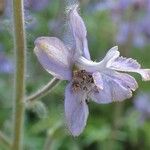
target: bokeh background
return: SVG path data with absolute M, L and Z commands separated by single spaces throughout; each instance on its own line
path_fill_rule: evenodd
M 115 103 L 104 105 L 99 105 L 92 102 L 89 103 L 90 113 L 87 125 L 82 135 L 77 138 L 72 137 L 67 130 L 64 119 L 64 90 L 67 83 L 64 81 L 59 84 L 50 94 L 35 102 L 27 105 L 25 120 L 24 145 L 24 150 L 92 150 L 136 150 L 150 150 L 150 82 L 142 82 L 141 79 L 138 75 L 134 75 L 139 84 L 139 89 L 134 93 L 132 98 L 120 103 Z M 80 13 L 86 25 L 88 33 L 88 39 L 90 52 L 93 60 L 98 61 L 102 59 L 110 48 L 118 44 L 120 52 L 123 56 L 130 57 L 137 59 L 144 68 L 150 68 L 150 0 L 80 0 Z M 65 0 L 24 0 L 24 5 L 27 45 L 27 60 L 26 83 L 26 94 L 29 95 L 33 93 L 50 81 L 52 76 L 43 69 L 37 60 L 33 52 L 34 42 L 37 37 L 44 36 L 56 36 L 64 41 L 68 40 L 66 34 L 66 15 L 65 17 L 66 4 Z M 0 0 L 0 128 L 8 137 L 12 138 L 12 118 L 13 94 L 14 88 L 13 84 L 14 72 L 14 56 L 12 30 L 12 13 L 10 0 Z M 1 142 L 0 144 L 0 150 L 7 150 Z

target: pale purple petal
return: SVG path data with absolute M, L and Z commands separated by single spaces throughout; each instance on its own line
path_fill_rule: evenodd
M 81 17 L 78 13 L 77 8 L 78 10 L 78 5 L 75 5 L 71 6 L 69 13 L 69 23 L 71 30 L 72 33 L 75 41 L 75 46 L 76 50 L 75 54 L 76 52 L 77 56 L 79 55 L 83 55 L 85 58 L 90 59 L 90 54 L 88 48 L 87 39 L 86 37 L 87 33 L 86 28 L 84 22 Z
M 103 85 L 103 89 L 101 90 L 95 91 L 93 90 L 90 95 L 91 98 L 94 102 L 104 104 L 111 103 L 112 102 L 112 98 L 111 91 L 109 84 L 106 82 L 104 82 Z
M 102 73 L 103 85 L 103 89 L 101 90 L 95 91 L 97 90 L 93 90 L 92 94 L 90 95 L 93 100 L 94 101 L 98 103 L 110 103 L 114 101 L 122 101 L 131 97 L 132 95 L 132 91 L 135 91 L 138 87 L 138 85 L 136 81 L 133 77 L 129 75 L 124 73 L 120 73 L 113 71 L 106 71 Z
M 97 86 L 98 90 L 102 90 L 103 89 L 103 85 L 102 74 L 101 76 L 100 72 L 94 72 L 92 75 L 94 82 L 95 85 Z
M 119 71 L 130 72 L 134 72 L 138 73 L 143 77 L 141 78 L 145 81 L 150 80 L 150 69 L 141 69 L 141 67 L 139 63 L 135 60 L 131 58 L 119 57 L 113 61 L 109 66 L 110 69 L 118 70 Z
M 62 41 L 57 38 L 53 37 L 41 37 L 37 39 L 36 39 L 35 43 L 35 47 L 34 51 L 39 61 L 46 71 L 53 75 L 59 79 L 66 80 L 71 80 L 71 69 L 70 69 L 72 64 L 71 61 L 71 59 L 69 51 L 65 45 L 64 45 Z
M 99 61 L 99 66 L 96 68 L 100 70 L 99 71 L 102 69 L 109 68 L 107 69 L 112 69 L 117 71 L 130 72 L 134 72 L 138 73 L 143 77 L 141 78 L 145 81 L 150 80 L 150 69 L 141 69 L 141 67 L 139 63 L 135 60 L 131 58 L 119 57 L 120 53 L 117 46 L 116 46 L 112 48 L 107 52 L 107 53 L 103 60 L 100 63 Z M 96 69 L 95 70 L 96 72 Z
M 82 132 L 86 125 L 87 120 L 89 112 L 88 109 L 88 107 L 85 100 L 86 98 L 86 93 L 79 92 L 75 93 L 72 90 L 71 83 L 66 87 L 65 94 L 65 115 L 67 123 L 68 128 L 72 135 L 74 136 L 78 136 Z
M 101 72 L 102 70 L 106 70 L 116 58 L 118 58 L 120 54 L 118 50 L 118 47 L 116 46 L 112 48 L 107 52 L 107 53 L 103 60 L 97 63 L 98 62 L 94 62 L 91 60 L 89 60 L 83 57 L 79 57 L 76 62 L 76 64 L 78 67 L 79 68 L 83 70 L 86 70 L 88 72 L 92 72 L 90 73 L 97 72 Z
M 104 58 L 100 63 L 101 66 L 100 66 L 102 69 L 101 65 L 102 66 L 105 67 L 107 66 L 108 67 L 115 59 L 119 57 L 120 53 L 118 50 L 118 46 L 115 46 L 113 47 L 109 50 Z

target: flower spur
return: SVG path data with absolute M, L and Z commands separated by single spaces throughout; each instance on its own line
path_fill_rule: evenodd
M 110 49 L 104 58 L 101 62 L 94 62 L 91 60 L 86 37 L 87 33 L 85 25 L 82 19 L 78 13 L 78 5 L 73 5 L 68 12 L 68 20 L 72 36 L 73 36 L 73 43 L 71 48 L 66 45 L 59 39 L 55 37 L 40 37 L 36 39 L 35 43 L 35 47 L 34 51 L 39 61 L 44 68 L 51 74 L 59 79 L 64 80 L 70 81 L 65 90 L 65 114 L 67 125 L 69 130 L 73 136 L 78 136 L 83 130 L 85 128 L 89 112 L 88 108 L 87 101 L 91 100 L 97 103 L 110 103 L 116 101 L 122 101 L 131 97 L 132 95 L 132 91 L 135 91 L 138 87 L 136 80 L 131 76 L 123 72 L 135 72 L 141 75 L 143 80 L 150 80 L 150 69 L 142 69 L 139 63 L 135 60 L 131 58 L 127 58 L 121 57 L 117 46 Z

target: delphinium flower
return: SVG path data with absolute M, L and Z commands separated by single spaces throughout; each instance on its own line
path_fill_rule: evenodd
M 2 10 L 2 14 L 0 14 L 6 18 L 10 18 L 11 16 L 11 11 L 12 13 L 11 9 L 11 5 L 12 5 L 11 1 L 7 0 L 2 0 L 0 3 L 1 6 L 0 6 Z
M 135 98 L 134 103 L 134 107 L 135 105 L 136 110 L 140 112 L 140 121 L 143 122 L 147 119 L 150 119 L 150 94 L 148 93 L 146 93 L 142 92 L 144 93 L 139 93 Z
M 5 2 L 6 1 L 2 0 L 0 2 L 0 16 L 4 13 L 5 3 Z
M 2 52 L 3 47 L 1 43 L 0 45 L 0 74 L 9 74 L 13 73 L 13 69 L 14 70 L 12 61 L 6 56 L 4 52 Z
M 43 1 L 39 0 L 25 0 L 24 2 L 25 8 L 29 8 L 33 10 L 40 11 L 44 10 L 48 5 L 49 4 L 51 0 L 41 0 Z
M 146 23 L 141 21 L 136 23 L 136 26 L 134 21 L 134 23 L 124 22 L 122 21 L 120 24 L 116 38 L 117 43 L 122 44 L 120 45 L 124 44 L 123 45 L 128 43 L 129 39 L 132 41 L 130 41 L 133 46 L 137 47 L 141 48 L 139 47 L 144 47 L 145 45 L 149 43 L 150 38 L 148 38 L 147 34 L 146 36 L 147 32 L 147 28 L 144 28 L 145 25 L 146 27 Z
M 147 40 L 148 38 L 150 42 L 150 13 L 148 14 L 142 19 L 141 24 L 141 29 L 144 34 L 147 38 Z
M 146 28 L 144 27 L 150 24 L 149 13 L 150 15 L 150 0 L 116 0 L 118 1 L 110 0 L 102 2 L 100 1 L 98 5 L 96 5 L 96 11 L 99 11 L 106 10 L 110 12 L 112 17 L 112 21 L 116 24 L 117 24 L 117 29 L 116 42 L 121 45 L 128 43 L 129 36 L 130 37 L 132 37 L 130 43 L 135 47 L 144 47 L 144 46 L 149 44 L 150 39 L 147 35 L 147 32 L 149 32 L 149 28 Z
M 81 17 L 78 12 L 78 5 L 73 5 L 68 12 L 68 20 L 70 28 L 71 33 L 73 37 L 73 42 L 72 46 L 65 44 L 59 39 L 55 37 L 40 37 L 35 40 L 35 47 L 34 51 L 39 61 L 44 68 L 48 72 L 59 79 L 64 80 L 70 81 L 65 90 L 65 114 L 67 125 L 69 130 L 73 136 L 78 136 L 83 130 L 85 128 L 89 112 L 87 102 L 91 101 L 90 100 L 100 104 L 104 104 L 119 101 L 119 102 L 129 98 L 132 96 L 132 92 L 138 88 L 138 85 L 135 79 L 131 76 L 123 72 L 135 72 L 141 75 L 143 80 L 150 80 L 150 69 L 142 69 L 139 63 L 135 60 L 131 58 L 120 57 L 117 45 L 109 50 L 103 60 L 99 62 L 94 62 L 91 60 L 86 37 L 87 33 L 85 25 Z
M 111 3 L 110 2 L 114 5 L 110 5 L 109 9 L 110 9 L 114 18 L 117 17 L 121 17 L 117 19 L 123 19 L 121 18 L 128 19 L 128 17 L 130 18 L 130 16 L 128 16 L 126 15 L 131 15 L 129 14 L 134 12 L 136 15 L 136 17 L 140 17 L 138 16 L 141 15 L 141 11 L 143 13 L 148 13 L 150 10 L 150 0 L 119 0 L 115 1 L 113 0 L 109 0 L 111 1 L 107 1 L 107 3 Z
M 118 43 L 123 44 L 127 43 L 128 41 L 129 36 L 132 36 L 132 45 L 136 47 L 142 47 L 148 44 L 149 44 L 150 39 L 148 38 L 146 33 L 148 30 L 148 29 L 144 27 L 147 23 L 150 24 L 149 19 L 147 20 L 148 17 L 145 16 L 149 16 L 150 10 L 150 0 L 130 0 L 132 1 L 119 0 L 117 4 L 116 2 L 116 8 L 115 6 L 112 10 L 113 16 L 112 14 L 113 20 L 117 15 L 117 24 L 119 24 L 117 37 L 116 38 Z M 124 35 L 123 33 L 126 31 L 126 34 Z M 143 31 L 146 30 L 146 32 Z M 126 30 L 125 29 L 126 26 Z M 122 40 L 123 39 L 125 40 Z

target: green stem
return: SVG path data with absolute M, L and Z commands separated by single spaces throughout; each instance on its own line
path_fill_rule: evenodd
M 0 130 L 0 143 L 5 144 L 3 145 L 7 146 L 10 150 L 11 144 L 9 140 L 6 136 L 7 135 L 4 135 Z
M 14 35 L 14 39 L 15 53 L 16 63 L 15 82 L 15 91 L 14 114 L 14 132 L 13 137 L 12 150 L 21 150 L 22 148 L 22 140 L 23 136 L 22 135 L 23 131 L 24 115 L 24 103 L 25 85 L 25 57 L 26 43 L 24 26 L 24 22 L 23 5 L 23 0 L 13 0 L 13 17 Z
M 47 137 L 46 137 L 43 150 L 50 150 L 52 146 L 54 136 L 58 129 L 59 130 L 62 126 L 62 122 L 60 121 L 61 122 L 58 121 L 53 128 L 48 130 L 47 133 Z
M 35 100 L 39 99 L 43 97 L 50 92 L 51 92 L 51 90 L 61 81 L 59 79 L 55 78 L 53 78 L 50 82 L 41 89 L 39 90 L 34 94 L 28 97 L 27 96 L 26 102 L 31 102 Z
M 51 149 L 52 141 L 52 136 L 51 135 L 47 135 L 44 146 L 43 150 L 50 150 Z

